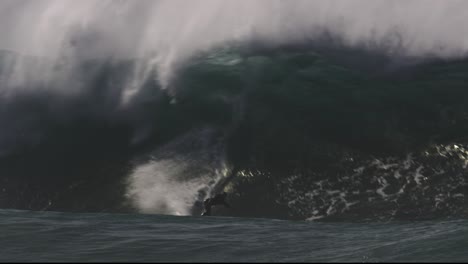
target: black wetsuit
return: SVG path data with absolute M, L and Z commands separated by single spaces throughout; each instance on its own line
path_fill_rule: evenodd
M 223 205 L 228 208 L 230 208 L 230 205 L 225 201 L 227 194 L 225 193 L 220 193 L 222 194 L 217 194 L 215 197 L 206 199 L 204 202 L 205 211 L 204 212 L 202 215 L 207 216 L 211 215 L 211 207 L 215 205 Z

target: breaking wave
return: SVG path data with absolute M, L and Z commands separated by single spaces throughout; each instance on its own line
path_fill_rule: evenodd
M 93 16 L 93 1 L 88 1 L 68 20 L 71 31 L 62 32 L 68 46 L 57 48 L 61 53 L 54 57 L 48 52 L 0 51 L 0 207 L 38 210 L 138 212 L 185 215 L 198 213 L 202 210 L 200 202 L 212 193 L 227 190 L 234 209 L 214 208 L 214 214 L 226 215 L 321 220 L 358 220 L 427 219 L 443 217 L 466 217 L 468 138 L 468 98 L 465 49 L 454 35 L 436 42 L 424 33 L 409 42 L 408 30 L 392 29 L 393 20 L 375 24 L 376 29 L 386 29 L 383 36 L 364 37 L 358 22 L 353 29 L 330 26 L 301 17 L 272 31 L 264 22 L 269 20 L 258 1 L 249 30 L 243 27 L 234 38 L 230 29 L 238 27 L 239 20 L 222 20 L 218 26 L 199 32 L 211 19 L 216 5 L 204 4 L 207 19 L 181 29 L 188 30 L 179 39 L 158 27 L 145 35 L 141 53 L 127 51 L 133 45 L 111 46 L 116 36 L 112 26 Z M 27 2 L 22 8 L 9 1 L 11 10 L 31 10 L 48 6 L 54 15 L 61 5 L 52 1 Z M 172 10 L 176 5 L 157 0 L 157 8 L 142 15 L 141 24 L 154 25 L 144 19 L 153 11 L 169 21 L 161 10 Z M 154 5 L 144 1 L 130 8 L 123 2 L 108 2 L 127 11 L 125 17 L 133 17 L 140 8 Z M 85 13 L 93 17 L 87 26 L 79 30 L 71 26 Z M 170 37 L 177 49 L 171 49 L 154 39 L 152 33 Z M 309 5 L 299 1 L 281 14 L 287 15 Z M 6 38 L 10 44 L 22 39 L 20 34 Z M 229 5 L 220 4 L 220 14 L 228 13 Z M 423 27 L 416 18 L 412 29 Z M 340 12 L 330 12 L 333 22 Z M 464 3 L 451 1 L 447 8 Z M 352 21 L 355 17 L 345 12 L 344 16 Z M 157 50 L 147 50 L 151 43 Z M 46 34 L 50 28 L 42 23 Z

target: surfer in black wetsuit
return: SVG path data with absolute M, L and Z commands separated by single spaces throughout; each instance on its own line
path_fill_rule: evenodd
M 209 198 L 204 201 L 204 204 L 205 210 L 202 215 L 205 216 L 210 216 L 211 214 L 211 207 L 215 205 L 223 205 L 228 208 L 231 208 L 229 204 L 226 201 L 227 193 L 225 192 L 218 194 L 211 198 Z

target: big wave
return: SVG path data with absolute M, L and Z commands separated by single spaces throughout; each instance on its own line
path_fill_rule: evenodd
M 0 52 L 0 103 L 0 159 L 0 207 L 39 210 L 83 211 L 127 211 L 183 215 L 200 213 L 202 199 L 221 190 L 228 190 L 234 210 L 215 209 L 215 214 L 227 215 L 321 220 L 382 219 L 421 219 L 465 216 L 467 141 L 466 49 L 461 32 L 450 31 L 457 19 L 441 20 L 446 11 L 462 10 L 463 1 L 432 2 L 434 11 L 432 16 L 418 17 L 422 1 L 411 1 L 403 14 L 401 7 L 378 1 L 349 4 L 301 1 L 292 3 L 254 1 L 244 4 L 208 1 L 195 7 L 191 4 L 182 8 L 177 1 L 142 1 L 137 4 L 124 1 L 84 1 L 80 4 L 58 1 L 6 1 L 0 5 L 3 16 L 2 28 L 17 24 L 0 42 L 2 48 L 12 50 Z M 389 10 L 388 17 L 376 20 L 374 10 Z M 242 21 L 241 10 L 251 19 Z M 184 15 L 178 23 L 174 15 Z M 141 19 L 128 22 L 138 14 Z

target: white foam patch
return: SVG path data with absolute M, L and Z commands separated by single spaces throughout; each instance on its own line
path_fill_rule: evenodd
M 385 188 L 387 188 L 389 185 L 387 181 L 386 182 L 385 178 L 381 177 L 380 179 L 379 177 L 379 182 L 381 185 L 381 187 L 376 190 L 376 193 L 382 196 L 383 199 L 384 197 L 384 199 L 388 197 L 388 195 L 384 192 Z
M 135 167 L 128 179 L 126 196 L 141 213 L 180 215 L 190 215 L 195 202 L 203 198 L 199 196 L 199 191 L 203 191 L 206 195 L 210 195 L 211 188 L 227 175 L 228 171 L 224 162 L 224 143 L 216 141 L 212 142 L 208 140 L 214 131 L 207 128 L 190 132 L 174 141 L 156 149 L 152 159 Z M 185 153 L 176 154 L 182 151 Z
M 412 158 L 413 160 L 412 154 L 408 154 L 403 164 L 404 165 L 404 169 L 409 169 L 413 163 L 413 162 Z
M 184 164 L 179 162 L 168 160 L 161 160 L 159 161 L 152 161 L 147 164 L 137 167 L 130 177 L 130 183 L 128 191 L 128 195 L 133 201 L 139 210 L 143 213 L 152 213 L 176 215 L 190 215 L 190 211 L 197 198 L 198 191 L 207 185 L 212 178 L 208 176 L 204 177 L 198 177 L 188 180 L 180 180 L 180 175 L 186 173 Z
M 426 177 L 422 174 L 421 173 L 422 168 L 423 170 L 423 166 L 419 166 L 416 170 L 414 174 L 414 179 L 417 184 L 420 185 L 422 184 L 422 181 L 427 179 L 427 177 Z
M 460 192 L 460 187 L 467 185 L 463 172 L 454 174 L 450 170 L 464 168 L 464 163 L 468 155 L 464 145 L 456 144 L 434 146 L 422 156 L 408 155 L 403 159 L 392 157 L 368 160 L 366 165 L 358 167 L 351 171 L 351 175 L 337 179 L 329 178 L 307 184 L 299 174 L 287 178 L 288 192 L 284 198 L 294 201 L 288 204 L 295 213 L 304 215 L 308 220 L 314 220 L 346 212 L 361 202 L 383 201 L 399 203 L 410 203 L 415 202 L 419 199 L 418 194 L 423 194 L 425 198 L 430 198 L 425 194 L 437 191 L 436 195 L 432 196 L 434 208 L 445 206 L 451 202 L 450 198 L 465 199 L 466 194 Z M 435 158 L 453 162 L 446 167 L 431 167 L 431 163 L 427 163 L 426 157 L 430 157 L 429 161 Z M 443 183 L 434 186 L 428 179 L 442 177 Z M 396 214 L 398 210 L 393 210 L 392 215 Z M 312 190 L 307 190 L 309 185 Z

